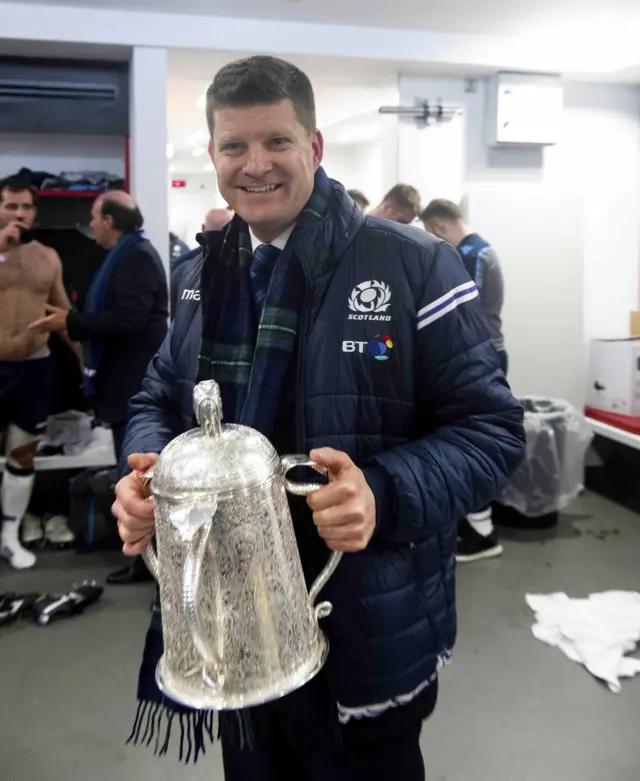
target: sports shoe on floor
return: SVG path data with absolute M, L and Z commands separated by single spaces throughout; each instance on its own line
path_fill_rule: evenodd
M 22 544 L 28 548 L 41 546 L 44 536 L 42 525 L 42 521 L 40 517 L 27 513 L 24 518 L 21 524 L 21 532 Z
M 458 522 L 457 533 L 457 547 L 456 560 L 459 562 L 468 562 L 500 556 L 503 552 L 503 548 L 499 543 L 495 531 L 486 537 L 480 534 L 465 520 Z
M 54 515 L 46 519 L 44 532 L 47 544 L 57 547 L 66 547 L 72 545 L 75 540 L 75 536 L 68 526 L 68 517 L 61 515 Z
M 61 618 L 73 616 L 83 612 L 85 608 L 99 600 L 103 592 L 103 588 L 94 582 L 86 582 L 74 586 L 68 594 L 59 595 L 47 594 L 40 597 L 33 606 L 33 614 L 36 621 L 42 626 L 48 625 L 51 621 Z
M 4 595 L 0 594 L 0 626 L 11 622 L 15 620 L 32 614 L 33 608 L 40 595 L 36 593 L 24 594 L 9 593 Z

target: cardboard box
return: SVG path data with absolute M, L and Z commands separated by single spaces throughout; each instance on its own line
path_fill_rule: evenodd
M 630 337 L 640 337 L 640 310 L 630 311 Z
M 592 340 L 590 347 L 589 381 L 587 393 L 587 408 L 598 411 L 633 417 L 640 417 L 640 338 L 631 338 L 627 339 Z

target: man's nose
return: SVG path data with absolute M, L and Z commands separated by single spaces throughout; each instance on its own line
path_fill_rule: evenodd
M 252 178 L 260 178 L 270 171 L 273 167 L 268 151 L 259 146 L 249 148 L 246 160 L 243 169 L 244 173 Z

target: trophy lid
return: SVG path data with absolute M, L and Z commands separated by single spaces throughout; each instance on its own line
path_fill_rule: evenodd
M 153 470 L 152 493 L 170 497 L 183 497 L 189 494 L 230 494 L 264 483 L 274 476 L 281 467 L 277 453 L 267 438 L 252 428 L 239 425 L 222 425 L 222 407 L 220 391 L 215 380 L 198 383 L 194 390 L 194 410 L 200 428 L 194 429 L 174 439 L 162 452 Z

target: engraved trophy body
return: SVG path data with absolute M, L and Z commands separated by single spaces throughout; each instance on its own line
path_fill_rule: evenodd
M 144 557 L 160 588 L 165 652 L 155 673 L 159 687 L 169 698 L 193 708 L 223 710 L 253 706 L 281 697 L 305 684 L 322 668 L 328 653 L 328 643 L 317 622 L 331 612 L 331 603 L 315 604 L 318 595 L 338 564 L 342 554 L 334 552 L 308 594 L 285 491 L 304 496 L 321 485 L 294 483 L 285 476 L 295 466 L 316 466 L 305 456 L 279 456 L 265 436 L 246 426 L 223 425 L 220 392 L 214 380 L 198 384 L 194 391 L 194 409 L 200 427 L 178 437 L 166 447 L 149 475 L 155 503 L 157 555 L 150 545 Z

